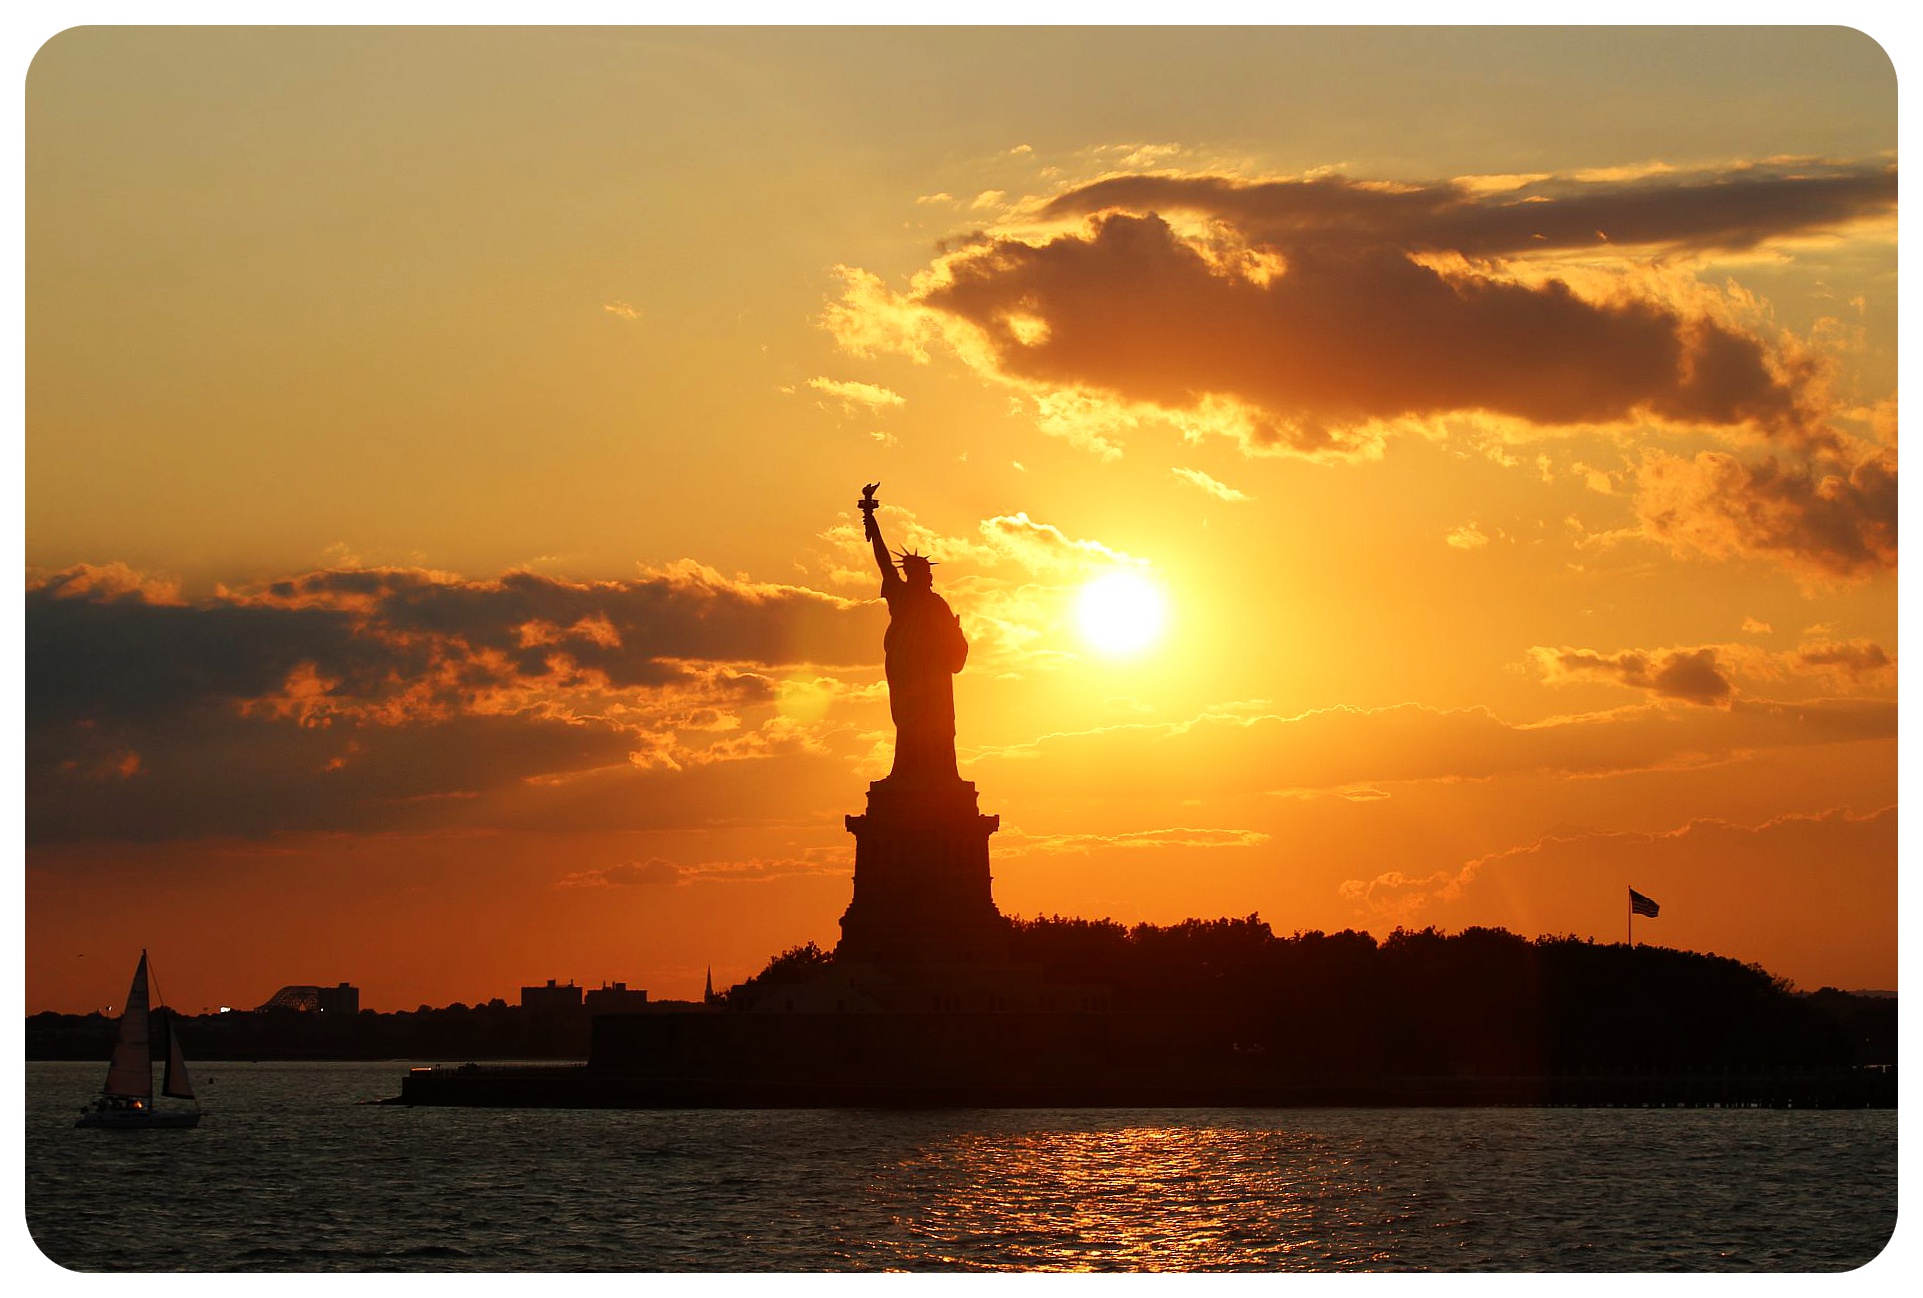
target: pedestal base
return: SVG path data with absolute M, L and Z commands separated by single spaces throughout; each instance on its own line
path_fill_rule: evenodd
M 890 779 L 870 784 L 867 814 L 846 817 L 846 825 L 857 841 L 853 899 L 841 921 L 842 937 L 835 958 L 887 966 L 994 963 L 1005 959 L 1006 924 L 992 900 L 987 838 L 999 828 L 999 816 L 979 815 L 975 785 L 959 780 L 913 786 Z

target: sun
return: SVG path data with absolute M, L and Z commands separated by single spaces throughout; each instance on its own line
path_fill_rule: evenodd
M 1082 587 L 1076 605 L 1077 621 L 1083 637 L 1093 648 L 1110 655 L 1134 655 L 1147 649 L 1159 639 L 1167 617 L 1166 599 L 1160 586 L 1148 577 L 1132 571 L 1114 571 L 1091 580 Z

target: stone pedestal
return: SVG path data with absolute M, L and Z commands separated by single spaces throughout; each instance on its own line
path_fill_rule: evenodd
M 841 921 L 842 937 L 835 954 L 837 960 L 891 966 L 997 963 L 1005 959 L 1005 922 L 992 900 L 987 838 L 999 828 L 999 816 L 979 814 L 975 784 L 958 779 L 910 785 L 892 778 L 870 783 L 867 814 L 846 817 L 846 825 L 857 841 L 853 898 Z

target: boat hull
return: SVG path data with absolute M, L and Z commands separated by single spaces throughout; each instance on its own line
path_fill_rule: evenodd
M 101 1109 L 86 1111 L 76 1122 L 75 1126 L 126 1130 L 147 1129 L 178 1129 L 196 1127 L 200 1117 L 199 1111 L 177 1110 L 126 1110 Z

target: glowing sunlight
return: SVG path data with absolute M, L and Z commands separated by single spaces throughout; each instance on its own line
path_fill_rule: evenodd
M 1167 602 L 1160 585 L 1136 572 L 1115 571 L 1093 579 L 1082 587 L 1076 606 L 1077 622 L 1084 639 L 1100 652 L 1117 655 L 1133 655 L 1147 650 L 1159 640 L 1166 620 Z

